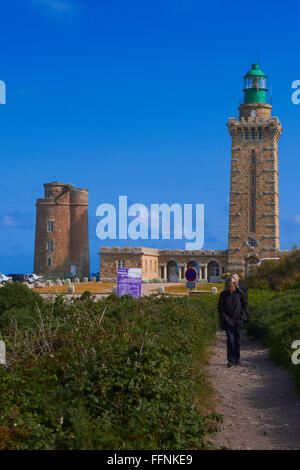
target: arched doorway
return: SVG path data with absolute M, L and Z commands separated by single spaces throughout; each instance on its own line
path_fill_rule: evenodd
M 212 283 L 216 283 L 220 281 L 221 277 L 221 270 L 219 264 L 215 261 L 210 261 L 212 262 L 208 263 L 208 282 Z
M 246 272 L 249 273 L 250 273 L 255 270 L 256 267 L 258 262 L 258 259 L 254 257 L 253 257 L 246 259 Z
M 178 278 L 177 263 L 174 261 L 169 261 L 167 264 L 167 281 L 170 282 L 177 282 Z

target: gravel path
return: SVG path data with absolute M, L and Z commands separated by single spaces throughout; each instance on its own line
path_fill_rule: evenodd
M 294 383 L 288 372 L 281 367 L 275 365 L 269 357 L 268 350 L 264 348 L 255 340 L 243 334 L 241 345 L 241 366 L 234 366 L 227 369 L 226 350 L 226 333 L 220 330 L 217 334 L 218 341 L 213 350 L 208 370 L 210 379 L 217 393 L 218 399 L 218 412 L 223 415 L 224 421 L 219 432 L 214 441 L 218 447 L 225 446 L 233 450 L 269 450 L 273 449 L 288 450 L 300 450 L 300 397 L 296 393 Z

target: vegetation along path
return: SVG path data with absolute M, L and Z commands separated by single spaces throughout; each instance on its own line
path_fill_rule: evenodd
M 218 412 L 222 414 L 224 421 L 221 425 L 221 430 L 217 435 L 214 441 L 218 448 L 225 446 L 234 450 L 259 450 L 263 449 L 300 450 L 300 398 L 295 389 L 294 383 L 288 372 L 280 366 L 275 365 L 269 357 L 268 350 L 260 345 L 256 340 L 243 334 L 241 346 L 241 366 L 226 368 L 226 333 L 218 330 L 217 335 L 218 341 L 214 347 L 209 366 L 209 375 L 212 383 L 218 394 Z

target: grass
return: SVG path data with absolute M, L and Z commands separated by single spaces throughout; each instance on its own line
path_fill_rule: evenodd
M 70 285 L 75 286 L 75 294 L 83 294 L 86 290 L 93 294 L 111 293 L 113 287 L 117 283 L 108 283 L 90 282 L 88 283 L 83 283 L 77 284 L 73 283 Z M 35 288 L 31 290 L 40 294 L 68 294 L 68 285 L 64 285 L 60 286 L 55 285 L 47 287 Z M 165 287 L 165 293 L 174 294 L 188 294 L 189 290 L 185 288 L 185 284 L 180 284 L 173 286 Z M 217 284 L 197 284 L 197 291 L 210 291 L 211 287 L 217 287 L 219 293 L 223 290 L 223 286 L 222 282 Z M 153 292 L 157 292 L 157 287 L 156 287 L 150 291 Z
M 90 283 L 70 284 L 75 287 L 75 294 L 82 294 L 86 291 L 88 291 L 92 294 L 111 293 L 112 287 L 116 285 L 116 283 L 106 283 L 88 282 Z M 55 285 L 55 286 L 44 287 L 38 288 L 33 288 L 32 290 L 40 294 L 56 293 L 59 294 L 68 294 L 68 285 L 64 285 L 60 286 Z
M 179 284 L 175 286 L 166 287 L 165 289 L 165 293 L 184 294 L 188 294 L 189 290 L 190 289 L 187 289 L 185 284 Z M 223 289 L 223 283 L 209 284 L 205 283 L 207 284 L 197 284 L 197 291 L 210 291 L 211 287 L 217 287 L 218 292 L 221 292 Z
M 217 397 L 217 393 L 208 379 L 208 373 L 206 369 L 210 362 L 211 358 L 215 353 L 212 349 L 206 349 L 201 352 L 198 357 L 198 361 L 196 362 L 195 367 L 200 368 L 205 371 L 205 376 L 207 379 L 206 386 L 203 388 L 200 381 L 198 387 L 196 400 L 199 411 L 203 412 L 215 412 L 219 404 L 219 398 Z M 216 344 L 216 338 L 211 343 L 212 345 Z

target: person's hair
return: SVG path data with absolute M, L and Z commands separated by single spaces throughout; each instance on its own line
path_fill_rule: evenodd
M 228 290 L 228 284 L 230 283 L 234 283 L 235 285 L 235 281 L 233 276 L 230 276 L 226 278 L 225 283 L 225 290 Z

